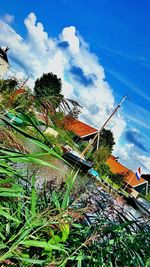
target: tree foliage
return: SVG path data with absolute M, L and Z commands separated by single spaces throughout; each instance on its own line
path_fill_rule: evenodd
M 100 176 L 106 175 L 104 176 L 109 176 L 111 172 L 109 166 L 105 163 L 101 163 L 97 164 L 96 170 L 99 172 Z
M 142 174 L 141 177 L 150 183 L 150 174 Z
M 56 76 L 58 75 L 56 75 L 51 72 L 52 73 L 44 73 L 41 78 L 38 78 L 35 82 L 35 84 L 34 89 L 36 97 L 40 99 L 42 98 L 47 99 L 49 99 L 53 96 L 57 96 L 57 97 L 61 96 L 62 85 L 61 80 L 61 79 Z
M 99 146 L 108 147 L 111 152 L 112 152 L 114 144 L 115 144 L 113 135 L 112 131 L 107 129 L 103 129 L 101 133 L 100 134 Z
M 124 184 L 126 175 L 125 174 L 115 173 L 117 174 L 111 173 L 109 177 L 114 183 L 120 186 L 123 186 Z
M 18 81 L 14 78 L 9 78 L 11 79 L 3 80 L 4 79 L 0 80 L 0 92 L 4 93 L 5 92 L 9 93 L 10 92 L 14 91 L 17 85 L 18 85 Z
M 111 151 L 109 147 L 107 146 L 100 146 L 98 150 L 94 152 L 94 156 L 96 165 L 100 163 L 102 163 L 106 162 L 106 161 L 110 155 L 111 153 Z

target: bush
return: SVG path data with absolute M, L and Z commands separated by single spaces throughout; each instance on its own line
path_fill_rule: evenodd
M 125 176 L 123 174 L 117 173 L 116 174 L 112 173 L 111 173 L 109 177 L 113 182 L 120 186 L 123 186 L 125 181 Z
M 100 164 L 97 164 L 95 169 L 99 172 L 100 176 L 106 175 L 104 176 L 110 176 L 111 172 L 109 166 L 107 164 L 103 163 L 98 163 Z

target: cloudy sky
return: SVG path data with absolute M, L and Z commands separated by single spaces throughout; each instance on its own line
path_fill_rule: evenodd
M 125 94 L 129 97 L 107 127 L 113 130 L 116 144 L 114 148 L 114 155 L 119 156 L 120 162 L 133 170 L 141 166 L 143 172 L 150 173 L 150 143 L 149 139 L 150 125 L 150 74 L 150 29 L 149 25 L 150 15 L 150 1 L 131 0 L 124 1 L 100 0 L 75 0 L 65 0 L 37 1 L 31 0 L 26 2 L 14 0 L 6 0 L 1 3 L 0 16 L 0 46 L 10 48 L 8 55 L 11 67 L 10 66 L 9 76 L 15 74 L 17 77 L 24 78 L 32 74 L 29 84 L 32 88 L 36 78 L 41 76 L 44 72 L 52 72 L 58 75 L 62 79 L 63 85 L 63 93 L 67 97 L 77 100 L 83 108 L 80 119 L 99 129 L 106 119 Z

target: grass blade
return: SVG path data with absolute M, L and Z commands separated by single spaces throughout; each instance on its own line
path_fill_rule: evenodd
M 18 219 L 12 216 L 7 212 L 1 209 L 0 210 L 0 216 L 2 216 L 9 220 L 19 223 L 21 223 Z
M 37 196 L 35 188 L 35 178 L 36 177 L 32 176 L 31 185 L 31 212 L 33 215 L 34 217 L 36 214 L 36 206 Z
M 63 246 L 59 244 L 57 245 L 52 245 L 46 242 L 47 241 L 42 241 L 28 240 L 24 240 L 26 241 L 22 241 L 21 244 L 26 246 L 28 247 L 32 246 L 35 247 L 39 247 L 44 249 L 48 251 L 55 250 L 62 251 L 66 253 L 68 252 L 61 247 Z

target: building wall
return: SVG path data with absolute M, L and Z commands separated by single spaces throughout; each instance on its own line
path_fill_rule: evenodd
M 0 79 L 3 78 L 3 77 L 8 70 L 9 66 L 9 65 L 4 59 L 0 57 Z

